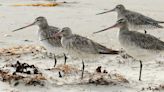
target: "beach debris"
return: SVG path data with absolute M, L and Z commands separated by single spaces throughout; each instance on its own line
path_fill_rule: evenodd
M 103 77 L 100 77 L 95 80 L 90 79 L 89 82 L 89 83 L 99 85 L 108 85 L 113 83 L 112 81 L 111 83 L 107 81 L 108 80 Z
M 96 71 L 97 73 L 101 73 L 101 66 L 98 66 L 96 69 Z
M 11 6 L 27 6 L 40 7 L 53 7 L 65 4 L 66 3 L 70 3 L 68 2 L 64 1 L 62 2 L 54 2 L 44 3 L 40 3 L 26 4 L 15 4 Z M 69 2 L 71 3 L 73 2 Z
M 122 47 L 120 51 L 122 52 L 120 54 L 123 59 L 134 58 L 125 52 L 127 51 L 125 51 Z
M 156 64 L 160 65 L 158 66 L 163 66 L 164 64 L 164 60 L 162 59 L 158 59 L 154 61 L 156 62 Z
M 112 79 L 119 81 L 117 82 L 129 83 L 129 82 L 125 77 L 118 73 L 113 73 L 115 74 L 110 74 L 110 77 L 112 77 Z
M 122 53 L 124 54 L 121 54 L 121 55 L 123 59 L 134 58 L 126 53 Z
M 69 65 L 63 65 L 56 67 L 65 73 L 69 74 L 67 73 L 71 73 L 75 70 L 73 69 L 77 70 L 76 69 Z
M 103 70 L 103 73 L 108 73 L 108 71 L 107 70 Z
M 82 62 L 82 67 L 80 68 L 71 64 L 57 64 L 57 57 L 53 54 L 54 61 L 54 65 L 52 65 L 52 68 L 46 69 L 45 68 L 42 72 L 38 71 L 41 70 L 33 65 L 29 65 L 28 63 L 23 63 L 19 61 L 14 61 L 17 60 L 22 60 L 22 58 L 28 57 L 32 57 L 32 60 L 35 59 L 34 57 L 38 56 L 39 53 L 42 57 L 44 51 L 44 55 L 46 50 L 43 47 L 32 45 L 22 45 L 24 46 L 19 46 L 8 48 L 1 48 L 0 51 L 0 57 L 1 59 L 5 57 L 11 58 L 12 57 L 16 58 L 17 59 L 9 60 L 16 63 L 6 62 L 4 63 L 10 63 L 10 64 L 6 64 L 4 67 L 0 68 L 0 79 L 5 82 L 8 82 L 14 85 L 15 86 L 19 85 L 23 83 L 26 85 L 38 85 L 42 86 L 45 85 L 45 81 L 47 83 L 48 78 L 51 78 L 52 82 L 58 85 L 73 84 L 85 84 L 108 85 L 113 84 L 128 83 L 128 80 L 123 76 L 119 73 L 115 72 L 115 73 L 105 70 L 102 66 L 98 66 L 96 67 L 94 72 L 91 72 L 90 69 L 86 68 L 84 62 Z M 46 77 L 44 76 L 47 75 Z
M 57 66 L 52 68 L 46 69 L 44 70 L 55 71 L 61 71 L 65 74 L 69 74 L 76 73 L 80 70 L 70 65 L 65 65 L 61 64 Z
M 59 3 L 40 3 L 36 4 L 15 4 L 11 6 L 29 6 L 42 7 L 53 7 L 59 5 Z
M 163 89 L 164 89 L 164 84 L 160 84 L 159 87 Z
M 157 91 L 162 92 L 164 91 L 164 84 L 161 84 L 157 85 L 145 87 L 142 88 L 141 91 L 146 91 L 151 90 L 152 92 L 156 91 L 155 92 Z
M 28 56 L 32 56 L 32 59 L 45 59 L 47 58 L 52 59 L 54 58 L 54 54 L 47 52 L 47 51 L 44 47 L 39 45 L 35 45 L 31 44 L 32 45 L 20 45 L 7 48 L 0 48 L 0 58 L 4 60 L 5 61 L 10 61 L 14 59 L 14 60 L 19 58 L 23 58 Z M 63 58 L 63 54 L 62 56 L 60 55 L 56 55 L 56 58 Z M 4 42 L 0 42 L 1 43 L 6 43 Z
M 39 46 L 28 45 L 26 46 L 19 46 L 8 48 L 0 48 L 0 56 L 5 56 L 18 55 L 30 53 L 37 53 L 42 50 L 43 47 Z
M 42 74 L 40 73 L 39 73 L 38 69 L 33 65 L 30 65 L 26 63 L 21 63 L 18 61 L 17 60 L 16 64 L 11 64 L 5 65 L 9 67 L 9 66 L 15 68 L 15 70 L 14 74 L 19 73 L 32 74 Z M 34 71 L 31 70 L 32 68 L 33 70 Z
M 9 59 L 13 58 L 16 59 L 14 58 L 19 58 L 24 55 L 32 55 L 33 56 L 46 52 L 46 51 L 43 47 L 34 45 L 21 45 L 23 46 L 18 46 L 7 48 L 0 48 L 0 57 L 5 59 Z
M 11 85 L 14 81 L 14 86 L 16 86 L 20 84 L 20 83 L 24 83 L 26 85 L 32 85 L 36 86 L 37 85 L 44 86 L 45 81 L 46 79 L 43 75 L 38 69 L 38 68 L 33 65 L 30 65 L 26 63 L 22 63 L 18 61 L 14 64 L 7 64 L 3 67 L 0 70 L 0 79 L 4 82 L 9 82 Z
M 26 40 L 23 41 L 27 42 L 33 42 L 33 41 L 26 39 Z
M 129 81 L 123 76 L 119 73 L 115 71 L 116 72 L 110 72 L 104 69 L 102 69 L 102 66 L 98 66 L 93 73 L 91 72 L 90 72 L 87 68 L 84 72 L 85 66 L 84 62 L 82 62 L 82 69 L 79 69 L 74 67 L 70 65 L 62 65 L 64 64 L 56 66 L 55 68 L 47 69 L 48 70 L 52 72 L 57 72 L 58 74 L 58 76 L 57 77 L 53 76 L 51 78 L 56 81 L 54 82 L 58 85 L 71 84 L 86 84 L 87 86 L 87 84 L 104 85 L 117 85 L 125 83 L 129 83 Z M 103 72 L 97 72 L 96 70 L 98 69 L 102 71 Z
M 101 67 L 102 69 L 102 66 L 98 66 L 96 69 L 97 74 L 98 73 L 107 73 L 109 72 L 107 70 L 103 70 L 103 72 L 102 72 Z
M 101 71 L 102 66 L 98 66 L 96 69 L 96 72 L 90 75 L 90 77 L 88 81 L 89 84 L 104 85 L 114 85 L 122 83 L 129 83 L 129 82 L 126 78 L 121 75 L 117 73 L 108 73 L 108 71 L 107 70 L 103 70 L 103 72 L 101 72 L 102 70 Z

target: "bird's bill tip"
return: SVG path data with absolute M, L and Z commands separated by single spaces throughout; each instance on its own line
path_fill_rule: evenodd
M 115 7 L 114 9 L 107 11 L 95 14 L 98 15 L 99 15 L 111 12 L 115 11 Z
M 106 30 L 102 30 L 98 31 L 92 33 L 95 34 L 105 31 Z
M 35 21 L 34 23 L 32 23 L 26 26 L 13 30 L 12 32 L 18 31 L 25 28 L 35 25 Z

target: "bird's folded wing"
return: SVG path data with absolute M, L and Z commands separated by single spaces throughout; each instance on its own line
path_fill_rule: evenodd
M 127 11 L 127 13 L 125 13 L 125 18 L 127 18 L 129 22 L 132 22 L 136 24 L 137 25 L 157 25 L 158 23 L 159 22 L 149 17 L 143 15 L 139 13 L 131 11 Z
M 56 27 L 52 27 L 52 25 L 50 28 L 43 32 L 42 31 L 42 35 L 45 37 L 43 39 L 47 40 L 49 43 L 51 43 L 51 45 L 56 46 L 61 46 L 61 40 L 60 42 L 61 37 L 56 38 L 54 37 L 53 37 L 55 33 L 59 32 L 60 30 L 60 29 Z M 51 39 L 49 39 L 49 38 L 50 38 Z M 47 39 L 47 38 L 48 38 L 48 39 Z
M 99 44 L 87 38 L 77 35 L 74 37 L 74 40 L 72 44 L 75 46 L 73 47 L 75 47 L 83 52 L 85 52 L 95 54 L 118 54 L 118 51 L 106 48 L 106 47 Z
M 164 50 L 164 42 L 153 36 L 148 34 L 144 34 L 137 32 L 130 31 L 131 33 L 128 39 L 132 41 L 130 42 L 133 42 L 135 45 L 140 47 L 141 48 L 149 50 Z

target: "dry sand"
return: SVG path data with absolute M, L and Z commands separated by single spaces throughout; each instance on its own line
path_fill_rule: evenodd
M 1 23 L 0 28 L 0 48 L 7 48 L 15 46 L 24 45 L 28 45 L 32 44 L 36 46 L 40 44 L 39 43 L 37 33 L 38 28 L 39 27 L 35 26 L 13 33 L 12 30 L 23 26 L 33 22 L 36 17 L 41 16 L 45 16 L 47 19 L 50 25 L 56 26 L 61 28 L 66 26 L 71 28 L 74 33 L 82 35 L 100 43 L 110 48 L 115 49 L 120 49 L 121 47 L 118 41 L 117 35 L 118 29 L 113 29 L 107 32 L 104 32 L 100 34 L 94 35 L 92 33 L 99 30 L 109 26 L 116 22 L 116 13 L 111 13 L 99 16 L 94 15 L 107 9 L 112 9 L 118 4 L 123 4 L 129 9 L 139 12 L 156 19 L 160 20 L 164 20 L 164 0 L 67 0 L 67 2 L 74 2 L 74 3 L 53 7 L 16 7 L 10 5 L 16 4 L 35 3 L 42 2 L 47 3 L 47 1 L 35 0 L 34 1 L 28 0 L 0 0 L 0 19 Z M 69 78 L 62 79 L 54 77 L 59 73 L 57 72 L 51 72 L 43 71 L 47 78 L 53 77 L 57 79 L 52 80 L 48 80 L 46 85 L 44 87 L 36 86 L 27 86 L 19 84 L 18 86 L 14 86 L 8 83 L 0 81 L 0 92 L 66 92 L 103 92 L 154 92 L 153 89 L 158 88 L 159 86 L 164 84 L 164 66 L 163 59 L 162 55 L 151 61 L 143 63 L 143 68 L 142 81 L 138 81 L 139 69 L 139 63 L 132 59 L 131 58 L 125 59 L 118 55 L 119 56 L 108 56 L 99 59 L 95 61 L 91 61 L 85 62 L 86 68 L 89 72 L 93 73 L 98 66 L 102 66 L 102 68 L 110 72 L 114 72 L 118 73 L 126 78 L 130 83 L 122 83 L 115 85 L 104 85 L 86 84 L 82 85 L 77 83 L 82 81 L 77 78 L 69 76 Z M 20 62 L 25 62 L 29 64 L 33 64 L 38 67 L 42 70 L 44 69 L 51 68 L 54 61 L 53 59 L 45 57 L 41 54 L 37 55 L 37 59 L 34 55 L 21 56 L 21 58 L 7 59 L 1 56 L 0 59 L 1 67 L 8 63 L 13 63 L 17 61 L 15 60 L 20 60 Z M 164 41 L 164 29 L 148 30 L 147 32 L 159 38 Z M 81 67 L 81 61 L 72 59 L 69 59 L 67 64 L 77 68 Z M 59 64 L 63 64 L 63 58 L 58 58 Z M 155 91 L 156 92 L 163 92 L 162 88 Z M 28 39 L 30 41 L 24 41 Z

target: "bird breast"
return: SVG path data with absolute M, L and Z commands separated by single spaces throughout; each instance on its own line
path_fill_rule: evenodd
M 60 39 L 54 39 L 56 38 L 52 39 L 48 39 L 46 38 L 52 37 L 53 33 L 51 32 L 47 32 L 40 30 L 39 29 L 38 34 L 40 43 L 48 50 L 48 52 L 58 53 L 59 51 L 58 50 L 62 48 L 61 45 Z M 62 53 L 61 50 L 60 52 Z
M 72 47 L 71 44 L 71 39 L 68 39 L 64 37 L 61 38 L 61 43 L 63 48 L 68 49 Z

